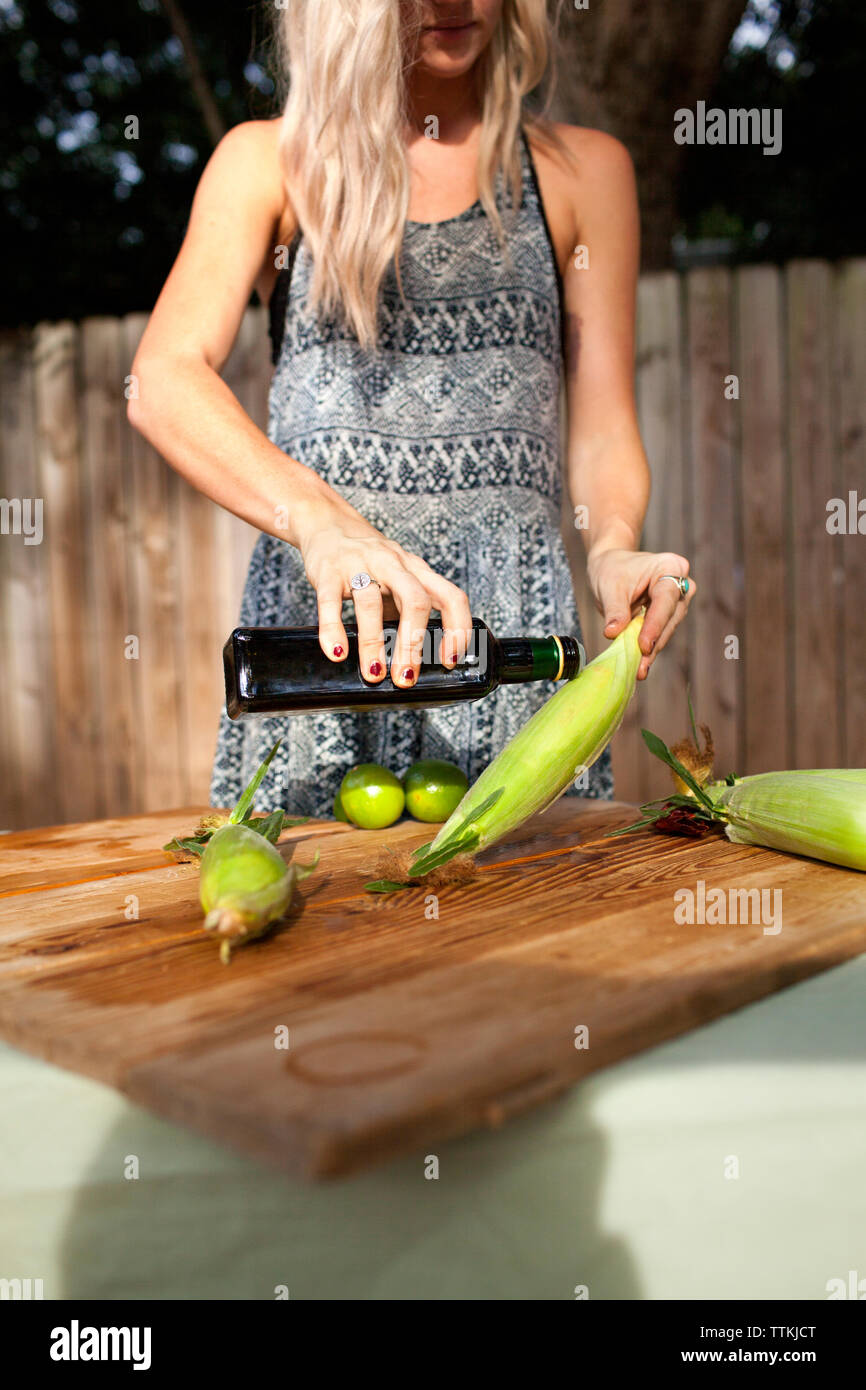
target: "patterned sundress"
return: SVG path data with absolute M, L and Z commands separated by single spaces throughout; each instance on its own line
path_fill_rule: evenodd
M 298 233 L 269 305 L 276 367 L 270 390 L 268 437 L 289 455 L 315 470 L 375 527 L 465 590 L 474 614 L 498 636 L 580 635 L 580 626 L 562 534 L 559 393 L 562 364 L 562 293 L 560 277 L 529 146 L 523 137 L 521 205 L 507 226 L 510 260 L 505 258 L 480 201 L 457 216 L 432 224 L 407 221 L 401 255 L 403 302 L 392 266 L 382 286 L 379 314 L 380 347 L 369 353 L 339 321 L 320 321 L 304 307 L 312 268 L 306 242 Z M 300 815 L 328 816 L 344 773 L 356 762 L 380 762 L 400 775 L 418 758 L 442 758 L 457 763 L 472 781 L 558 686 L 545 681 L 502 687 L 478 701 L 440 708 L 248 717 L 233 722 L 222 712 L 210 794 L 212 806 L 232 806 L 275 740 L 283 739 L 266 784 L 268 802 Z M 263 532 L 252 554 L 238 625 L 309 625 L 317 623 L 316 597 L 296 548 Z M 569 794 L 609 799 L 614 792 L 608 751 Z M 495 192 L 504 217 L 510 217 L 508 188 L 500 174 Z M 343 619 L 354 616 L 347 600 Z

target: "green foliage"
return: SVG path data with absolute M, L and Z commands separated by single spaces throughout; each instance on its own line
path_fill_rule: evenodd
M 182 49 L 158 0 L 11 0 L 0 11 L 0 69 L 5 117 L 0 132 L 0 234 L 5 245 L 15 247 L 14 274 L 7 277 L 3 298 L 3 322 L 13 324 L 151 309 L 179 248 L 197 181 L 213 146 L 191 87 Z M 267 8 L 250 0 L 239 5 L 215 6 L 202 0 L 180 0 L 212 92 L 227 129 L 244 119 L 273 115 L 273 85 L 265 75 Z M 138 117 L 139 139 L 126 139 L 127 117 Z
M 777 156 L 765 156 L 759 147 L 727 146 L 690 147 L 680 183 L 681 228 L 688 239 L 730 237 L 735 261 L 781 261 L 811 255 L 829 260 L 864 252 L 864 235 L 859 200 L 850 193 L 862 115 L 863 68 L 866 51 L 866 9 L 861 0 L 773 0 L 772 4 L 751 0 L 744 18 L 758 22 L 767 40 L 761 47 L 731 48 L 714 89 L 706 95 L 707 106 L 726 110 L 757 107 L 782 110 L 782 150 Z

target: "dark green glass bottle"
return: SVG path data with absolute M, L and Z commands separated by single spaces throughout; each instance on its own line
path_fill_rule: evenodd
M 396 707 L 431 707 L 478 699 L 504 684 L 572 678 L 584 668 L 586 658 L 582 645 L 572 636 L 496 638 L 485 623 L 475 618 L 465 657 L 451 670 L 439 664 L 442 622 L 436 618 L 428 624 L 422 663 L 415 684 L 409 688 L 396 687 L 387 673 L 379 683 L 367 682 L 359 670 L 357 626 L 345 622 L 349 653 L 340 661 L 330 661 L 319 646 L 318 627 L 251 627 L 235 629 L 223 647 L 227 711 L 232 720 L 253 714 L 297 713 L 342 710 L 368 711 Z M 386 654 L 390 657 L 396 635 L 397 623 L 384 624 Z

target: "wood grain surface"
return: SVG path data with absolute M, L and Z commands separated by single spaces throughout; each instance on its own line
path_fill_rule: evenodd
M 405 1151 L 434 1152 L 436 1143 L 478 1125 L 492 1125 L 569 1087 L 582 1076 L 866 950 L 866 876 L 711 838 L 696 841 L 648 833 L 611 839 L 605 833 L 634 819 L 634 807 L 568 798 L 482 855 L 474 882 L 432 892 L 423 886 L 382 899 L 362 890 L 382 844 L 414 846 L 431 837 L 429 828 L 409 820 L 382 832 L 357 831 L 335 822 L 314 822 L 286 832 L 280 847 L 305 863 L 318 846 L 322 859 L 289 917 L 269 937 L 238 952 L 227 967 L 201 929 L 196 864 L 174 862 L 159 847 L 172 836 L 190 829 L 203 807 L 16 833 L 0 839 L 0 1036 L 13 1045 L 114 1086 L 139 1103 L 290 1172 L 313 1176 L 342 1174 Z M 723 925 L 677 923 L 674 893 L 710 888 L 763 889 L 781 894 L 782 930 L 768 934 L 760 921 Z M 588 1028 L 588 1047 L 576 1047 L 579 1028 Z M 274 1045 L 281 1029 L 288 1030 L 288 1049 Z

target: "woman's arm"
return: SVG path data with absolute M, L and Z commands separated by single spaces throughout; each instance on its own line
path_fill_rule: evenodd
M 605 636 L 615 637 L 644 602 L 649 606 L 639 642 L 644 653 L 638 675 L 641 680 L 685 613 L 695 588 L 693 581 L 685 603 L 672 583 L 655 584 L 661 574 L 688 575 L 688 560 L 673 553 L 652 554 L 637 551 L 650 492 L 650 472 L 639 433 L 634 394 L 634 331 L 636 290 L 639 262 L 639 218 L 633 166 L 627 151 L 616 139 L 597 131 L 560 127 L 577 159 L 578 173 L 574 183 L 574 243 L 576 250 L 564 275 L 568 428 L 567 470 L 573 505 L 585 508 L 586 524 L 582 529 L 590 585 L 605 622 Z
M 442 647 L 462 654 L 471 619 L 464 592 L 377 531 L 312 469 L 283 453 L 254 424 L 219 374 L 235 339 L 253 287 L 267 282 L 278 238 L 292 235 L 295 223 L 286 201 L 277 152 L 278 121 L 255 121 L 237 126 L 221 141 L 201 177 L 182 248 L 156 304 L 132 366 L 139 395 L 129 401 L 129 419 L 170 464 L 201 492 L 259 529 L 298 546 L 318 599 L 321 647 L 331 659 L 344 659 L 349 647 L 341 618 L 342 599 L 355 596 L 362 667 L 369 680 L 382 680 L 387 673 L 383 634 L 383 597 L 391 598 L 401 618 L 391 664 L 394 683 L 409 687 L 417 677 L 430 606 L 440 609 L 449 640 Z M 366 570 L 380 583 L 354 596 L 348 584 L 352 574 Z

